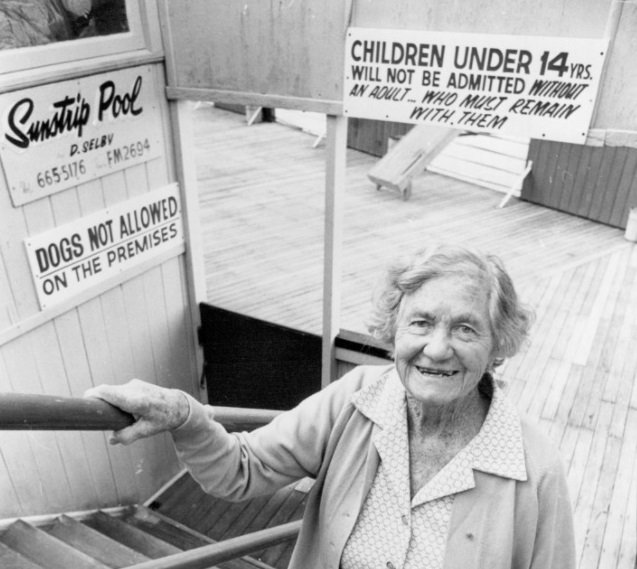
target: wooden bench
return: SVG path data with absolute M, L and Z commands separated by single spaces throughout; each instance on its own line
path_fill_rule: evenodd
M 512 196 L 519 197 L 524 179 L 531 172 L 532 163 L 528 159 L 530 139 L 517 138 L 484 134 L 474 134 L 459 137 L 451 142 L 427 167 L 428 171 L 448 176 L 497 191 L 505 194 L 498 207 L 504 207 Z
M 387 154 L 377 162 L 367 175 L 371 181 L 375 183 L 378 191 L 383 187 L 399 191 L 406 201 L 411 195 L 413 177 L 421 173 L 434 158 L 459 134 L 458 130 L 445 127 L 438 127 L 423 125 L 418 125 L 413 128 L 388 150 Z

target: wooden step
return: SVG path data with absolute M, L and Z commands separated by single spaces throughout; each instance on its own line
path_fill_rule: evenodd
M 3 569 L 46 569 L 30 560 L 11 548 L 0 542 L 0 567 Z
M 189 475 L 187 471 L 183 471 L 180 476 L 173 480 L 171 485 L 163 490 L 148 507 L 153 510 L 159 510 L 165 512 L 169 511 L 172 512 L 177 511 L 185 504 L 189 504 L 189 499 L 192 494 L 196 492 L 198 493 L 202 492 L 201 488 L 197 482 Z M 188 518 L 196 512 L 194 507 L 189 511 L 183 514 Z M 175 517 L 173 518 L 179 520 L 179 518 Z
M 175 546 L 185 550 L 216 543 L 216 541 L 170 518 L 142 506 L 136 506 L 127 511 L 121 519 L 127 523 Z M 269 565 L 261 562 L 249 556 L 217 564 L 219 569 L 274 569 Z
M 143 507 L 130 508 L 122 517 L 122 520 L 135 527 L 182 550 L 192 549 L 198 547 L 210 544 L 210 540 L 180 524 L 172 523 L 162 516 L 158 516 L 148 509 Z
M 84 524 L 152 559 L 158 559 L 172 554 L 179 553 L 180 549 L 118 518 L 101 511 L 91 515 L 88 519 L 84 520 Z
M 150 558 L 127 546 L 86 525 L 67 516 L 62 515 L 58 518 L 52 526 L 44 528 L 48 533 L 80 551 L 115 569 L 122 568 L 149 560 Z
M 31 525 L 19 519 L 1 534 L 0 541 L 17 552 L 47 569 L 110 569 L 106 565 L 77 550 L 42 530 Z
M 150 506 L 154 510 L 211 538 L 217 540 L 222 537 L 217 534 L 212 534 L 208 532 L 209 525 L 215 525 L 217 520 L 229 505 L 229 503 L 204 492 L 189 474 L 185 473 L 182 477 L 177 480 L 174 485 L 164 491 Z

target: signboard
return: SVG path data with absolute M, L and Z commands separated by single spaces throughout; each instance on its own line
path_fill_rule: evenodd
M 93 179 L 157 157 L 162 154 L 161 117 L 157 98 L 152 82 L 152 67 L 146 66 L 42 86 L 27 90 L 0 95 L 0 156 L 15 207 Z
M 429 32 L 421 31 L 350 28 L 347 35 L 345 61 L 344 114 L 348 116 L 398 122 L 446 126 L 464 130 L 583 143 L 589 128 L 607 47 L 607 40 Z
M 116 205 L 25 240 L 28 259 L 41 308 L 46 308 L 72 297 L 123 271 L 130 269 L 180 245 L 184 242 L 181 214 L 177 185 L 171 185 Z

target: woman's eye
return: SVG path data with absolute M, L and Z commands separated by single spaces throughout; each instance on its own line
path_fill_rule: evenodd
M 430 326 L 430 322 L 425 320 L 416 320 L 411 322 L 411 326 L 417 329 L 422 329 L 426 328 Z
M 467 325 L 460 325 L 456 327 L 456 330 L 461 336 L 466 337 L 475 336 L 476 332 L 473 328 Z

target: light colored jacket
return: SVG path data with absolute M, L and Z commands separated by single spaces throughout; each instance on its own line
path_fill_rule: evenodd
M 208 493 L 238 501 L 272 492 L 307 475 L 316 479 L 308 498 L 301 531 L 290 564 L 290 569 L 338 569 L 342 553 L 376 473 L 380 457 L 371 441 L 375 422 L 357 408 L 352 399 L 359 390 L 369 389 L 395 371 L 393 366 L 361 366 L 265 426 L 250 433 L 229 434 L 213 418 L 212 409 L 191 399 L 189 419 L 172 434 L 179 456 L 194 477 Z M 575 568 L 572 513 L 562 464 L 552 444 L 538 431 L 522 420 L 521 429 L 524 448 L 527 480 L 521 481 L 474 470 L 475 487 L 455 495 L 447 542 L 444 569 L 570 569 Z

